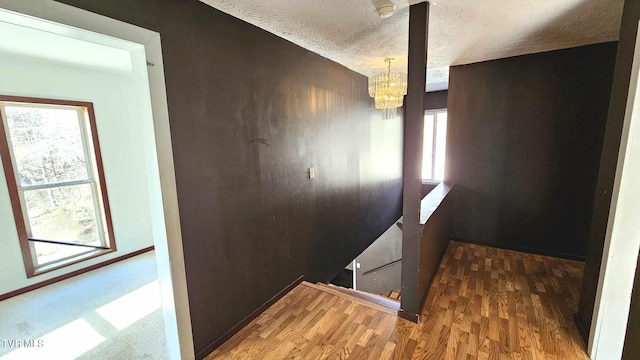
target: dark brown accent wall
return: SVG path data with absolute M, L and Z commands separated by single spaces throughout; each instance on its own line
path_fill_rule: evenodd
M 590 329 L 598 282 L 611 201 L 611 197 L 615 175 L 628 94 L 640 16 L 640 1 L 625 1 L 615 67 L 611 97 L 597 182 L 594 205 L 589 232 L 585 267 L 581 292 L 579 308 L 576 318 L 585 329 Z M 583 334 L 586 340 L 588 334 Z
M 448 90 L 441 90 L 443 91 L 425 92 L 424 96 L 425 96 L 424 102 L 425 106 L 425 110 L 433 110 L 446 109 L 448 100 Z
M 200 352 L 301 275 L 311 282 L 330 280 L 400 217 L 402 202 L 401 145 L 402 129 L 371 135 L 382 118 L 368 97 L 366 77 L 273 35 L 214 9 L 196 0 L 64 0 L 69 4 L 157 31 L 161 34 L 178 193 L 195 351 Z M 308 167 L 316 168 L 316 179 L 308 180 Z M 397 149 L 380 148 L 384 143 L 397 145 Z M 397 159 L 385 160 L 388 153 L 398 153 Z M 376 171 L 382 166 L 398 171 Z M 382 135 L 385 141 L 375 142 Z
M 417 322 L 433 278 L 449 243 L 451 228 L 451 220 L 454 201 L 453 184 L 441 183 L 422 199 L 420 206 L 420 234 L 418 242 L 414 244 L 403 243 L 403 251 L 413 252 L 417 254 L 416 258 L 403 259 L 402 269 L 403 273 L 402 286 L 403 293 L 401 303 L 402 311 L 399 315 L 409 320 Z
M 421 209 L 421 218 L 422 230 L 419 249 L 420 257 L 418 272 L 418 297 L 419 301 L 417 311 L 420 312 L 424 301 L 427 295 L 431 283 L 439 267 L 439 265 L 449 243 L 451 231 L 452 205 L 454 185 L 446 183 L 441 183 L 422 200 Z
M 451 68 L 448 96 L 447 180 L 456 183 L 456 206 L 452 226 L 453 238 L 520 250 L 582 260 L 586 254 L 589 228 L 611 89 L 616 43 L 603 43 L 594 45 L 485 62 Z

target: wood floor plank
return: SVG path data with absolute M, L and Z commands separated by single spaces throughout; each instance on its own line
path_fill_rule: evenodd
M 451 242 L 434 279 L 420 317 L 420 324 L 415 324 L 400 318 L 389 309 L 320 285 L 304 283 L 294 289 L 206 358 L 206 360 L 231 359 L 315 360 L 319 359 L 384 360 L 462 359 L 469 360 L 483 359 L 510 360 L 530 359 L 575 360 L 588 359 L 572 319 L 577 306 L 584 263 L 476 245 Z

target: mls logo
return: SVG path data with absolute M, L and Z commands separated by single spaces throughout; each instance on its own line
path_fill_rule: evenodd
M 31 340 L 15 339 L 0 339 L 0 343 L 2 347 L 9 348 L 40 348 L 44 346 L 44 341 L 40 339 L 41 340 L 29 339 Z

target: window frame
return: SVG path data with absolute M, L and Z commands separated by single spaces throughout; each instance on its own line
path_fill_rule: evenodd
M 22 195 L 25 191 L 18 183 L 16 175 L 17 167 L 8 137 L 7 121 L 4 111 L 5 103 L 0 108 L 0 156 L 2 162 L 24 265 L 27 277 L 29 278 L 116 251 L 116 245 L 105 179 L 93 104 L 89 102 L 28 97 L 0 95 L 0 102 L 37 107 L 52 108 L 59 107 L 77 107 L 79 123 L 82 123 L 81 114 L 85 119 L 84 124 L 80 124 L 80 129 L 87 170 L 87 180 L 64 181 L 53 184 L 47 184 L 26 190 L 32 190 L 58 188 L 62 186 L 85 185 L 90 185 L 92 189 L 92 195 L 99 234 L 104 242 L 106 248 L 98 248 L 56 260 L 52 262 L 38 265 L 34 246 L 28 235 L 28 215 L 26 211 L 26 203 Z
M 442 108 L 440 109 L 433 109 L 425 110 L 423 117 L 423 127 L 426 120 L 426 115 L 434 115 L 432 138 L 431 166 L 431 178 L 423 178 L 421 180 L 423 184 L 437 185 L 445 180 L 435 180 L 436 163 L 437 129 L 438 129 L 437 124 L 437 114 L 442 112 L 448 113 L 448 108 Z M 445 154 L 445 165 L 446 163 L 446 152 Z M 423 150 L 423 158 L 424 156 L 424 148 Z M 420 176 L 422 177 L 422 171 Z

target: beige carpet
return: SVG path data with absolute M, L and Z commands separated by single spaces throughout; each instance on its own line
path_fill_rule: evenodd
M 0 360 L 30 359 L 92 359 L 166 359 L 166 344 L 154 252 L 150 252 L 34 291 L 0 302 Z

